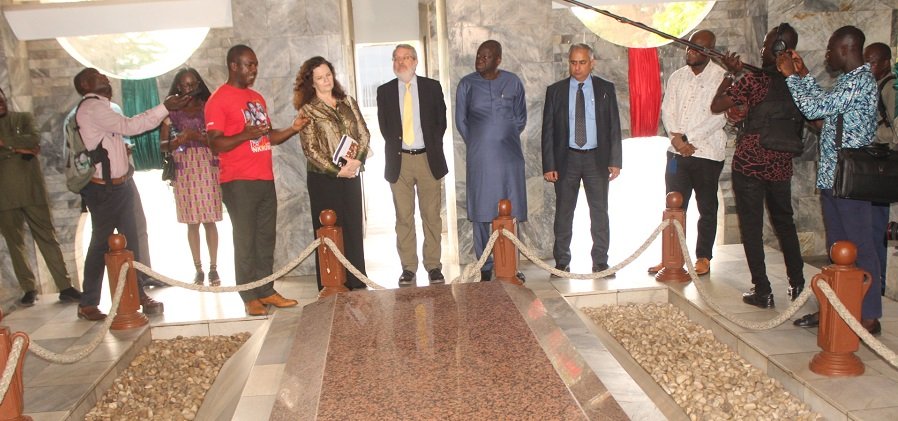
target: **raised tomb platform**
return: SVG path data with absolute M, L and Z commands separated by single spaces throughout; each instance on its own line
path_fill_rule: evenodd
M 270 420 L 316 419 L 425 419 L 567 419 L 618 420 L 629 419 L 606 387 L 586 364 L 531 290 L 499 282 L 481 283 L 357 292 L 332 296 L 304 307 L 294 338 Z

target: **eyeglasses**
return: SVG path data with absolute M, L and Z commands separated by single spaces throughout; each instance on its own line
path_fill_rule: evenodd
M 416 57 L 410 56 L 403 56 L 401 57 L 393 57 L 392 61 L 395 62 L 409 61 L 413 61 L 416 60 Z

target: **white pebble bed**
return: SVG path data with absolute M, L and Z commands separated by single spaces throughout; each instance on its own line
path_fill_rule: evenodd
M 84 418 L 88 421 L 137 420 L 194 420 L 207 391 L 215 380 L 222 366 L 243 344 L 249 337 L 250 333 L 241 333 L 229 336 L 179 337 L 173 339 L 155 340 L 134 359 L 126 370 L 118 377 L 92 410 Z
M 716 340 L 712 332 L 689 320 L 682 311 L 668 303 L 654 303 L 607 306 L 582 309 L 592 320 L 611 334 L 653 378 L 684 410 L 691 420 L 812 420 L 821 419 L 809 407 L 786 391 L 781 384 L 748 363 L 724 344 Z

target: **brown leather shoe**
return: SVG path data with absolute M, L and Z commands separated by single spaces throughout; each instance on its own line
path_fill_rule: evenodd
M 147 315 L 154 314 L 160 314 L 164 312 L 164 304 L 161 302 L 155 300 L 148 296 L 143 296 L 140 300 L 142 308 L 142 312 Z
M 245 303 L 245 309 L 247 314 L 251 316 L 264 316 L 268 314 L 267 310 L 264 304 L 258 299 L 255 299 Z
M 872 335 L 877 336 L 881 335 L 881 325 L 878 319 L 861 319 L 861 325 Z
M 87 306 L 83 307 L 79 306 L 77 310 L 77 318 L 90 321 L 100 321 L 106 319 L 107 315 L 103 313 L 99 310 L 97 306 Z
M 664 263 L 660 263 L 656 265 L 648 268 L 647 272 L 649 273 L 647 274 L 655 274 L 659 272 L 660 272 L 660 270 L 664 268 Z
M 709 273 L 710 269 L 710 260 L 707 258 L 698 258 L 695 263 L 694 268 L 695 266 L 695 271 L 697 275 L 703 275 Z
M 287 299 L 278 293 L 275 293 L 270 296 L 258 299 L 262 304 L 268 305 L 272 305 L 279 308 L 292 307 L 297 305 L 298 301 L 291 299 Z

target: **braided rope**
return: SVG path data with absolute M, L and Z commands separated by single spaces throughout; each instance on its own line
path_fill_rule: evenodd
M 45 348 L 36 343 L 32 343 L 29 350 L 40 358 L 54 363 L 67 364 L 71 364 L 81 360 L 91 353 L 103 340 L 116 316 L 127 279 L 127 273 L 130 267 L 129 264 L 134 262 L 130 262 L 121 267 L 116 288 L 113 295 L 111 309 L 103 325 L 103 327 L 87 345 L 76 347 L 72 353 L 56 353 Z
M 20 357 L 23 355 L 23 350 L 25 338 L 21 336 L 17 336 L 14 340 L 1 378 L 0 379 L 0 403 L 4 400 L 12 380 L 18 366 Z
M 253 289 L 272 282 L 283 277 L 310 256 L 321 243 L 321 239 L 315 239 L 294 259 L 267 277 L 245 284 L 233 286 L 222 286 L 214 287 L 179 281 L 161 274 L 155 271 L 151 268 L 139 262 L 133 262 L 136 269 L 153 278 L 170 285 L 198 291 L 219 293 L 241 291 L 245 291 Z
M 673 224 L 676 229 L 682 253 L 690 276 L 703 301 L 707 304 L 714 310 L 733 323 L 742 327 L 757 330 L 765 330 L 778 326 L 791 318 L 808 300 L 812 294 L 811 288 L 806 288 L 784 312 L 766 321 L 759 322 L 743 319 L 725 310 L 710 299 L 710 295 L 696 273 L 691 259 L 682 224 L 677 220 L 673 220 Z
M 894 367 L 898 367 L 898 355 L 886 347 L 882 342 L 878 340 L 863 327 L 860 323 L 849 311 L 839 299 L 835 292 L 827 282 L 822 278 L 815 277 L 812 281 L 821 291 L 829 301 L 836 313 L 841 317 L 857 336 L 887 362 Z
M 584 280 L 587 279 L 599 279 L 614 274 L 631 263 L 641 255 L 655 240 L 664 228 L 668 225 L 668 221 L 663 220 L 651 235 L 646 239 L 642 245 L 627 258 L 619 263 L 600 272 L 584 274 L 577 274 L 557 269 L 545 263 L 529 248 L 512 233 L 504 228 L 501 230 L 502 234 L 511 240 L 521 252 L 527 258 L 539 267 L 559 277 Z
M 460 276 L 448 283 L 468 283 L 473 282 L 474 274 L 480 271 L 488 258 L 499 235 L 499 231 L 493 231 L 488 239 L 488 241 L 484 248 L 483 252 L 478 260 L 472 263 L 468 264 L 462 272 Z
M 346 258 L 333 241 L 330 238 L 324 237 L 319 240 L 329 247 L 334 256 L 340 261 L 343 266 L 360 280 L 368 286 L 374 289 L 386 289 L 386 288 L 376 283 L 361 272 Z

